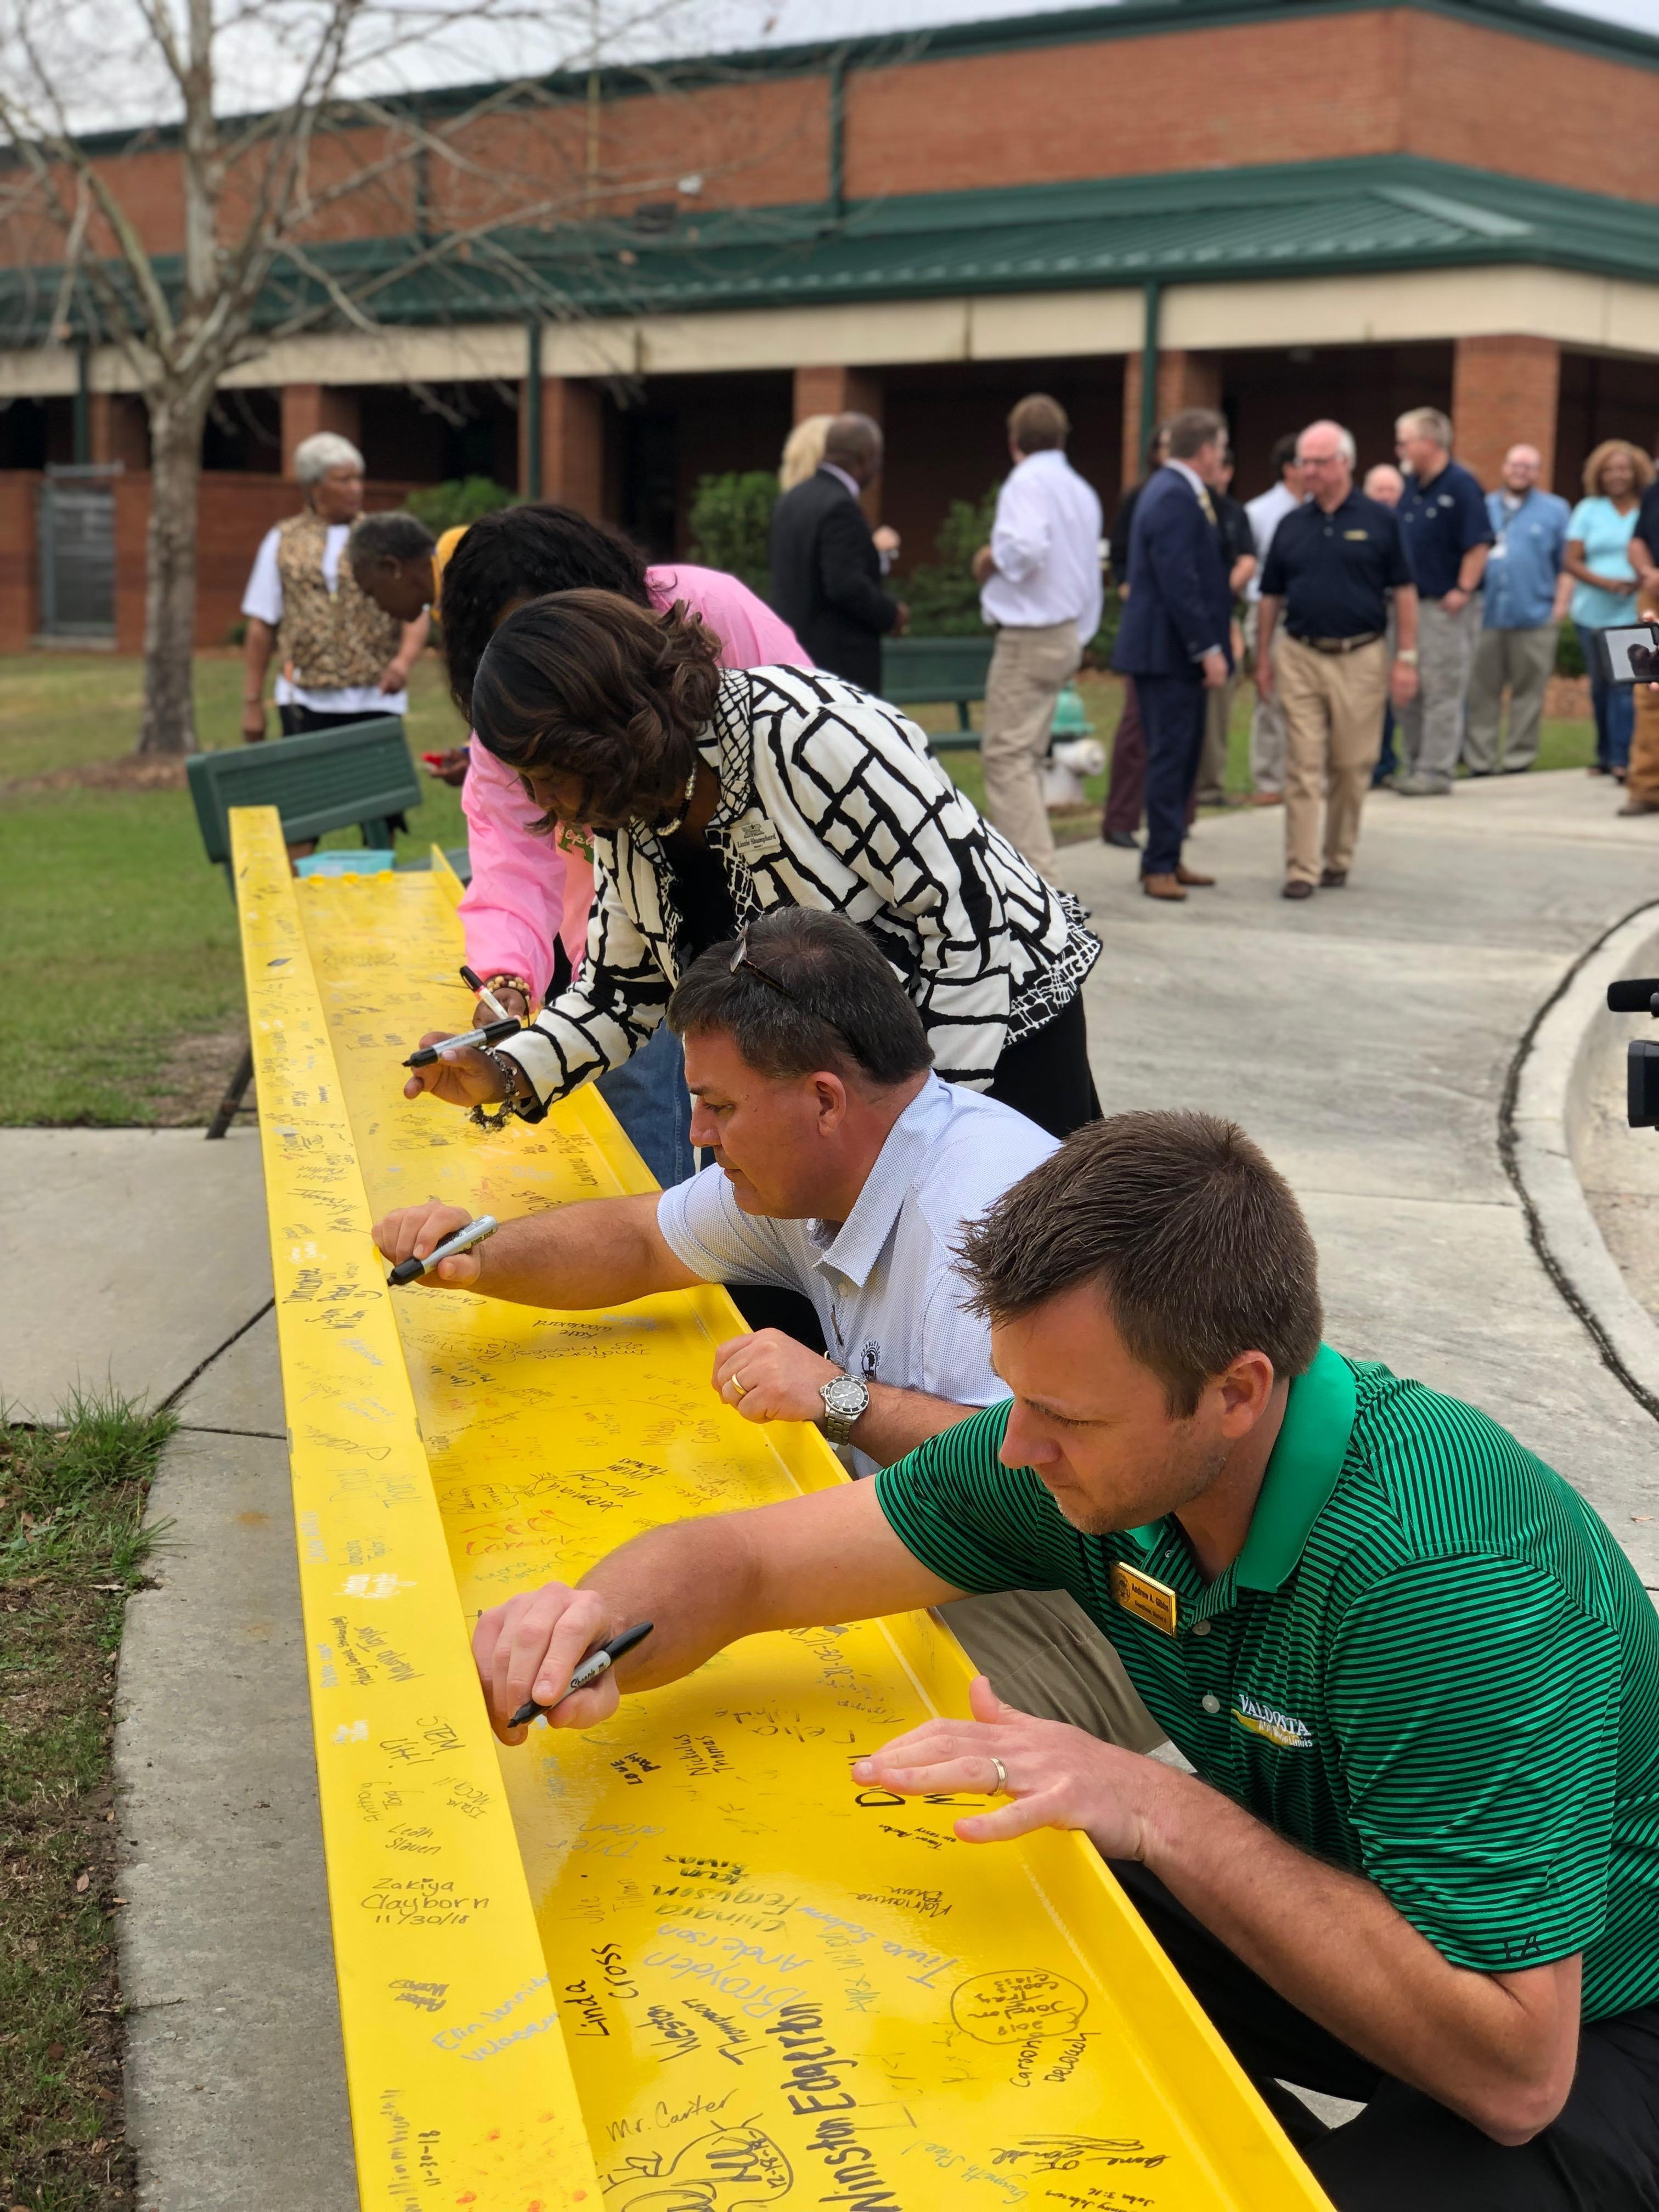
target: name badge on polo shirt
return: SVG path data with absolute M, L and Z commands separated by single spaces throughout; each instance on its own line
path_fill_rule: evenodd
M 1169 1636 L 1175 1637 L 1177 1627 L 1177 1593 L 1173 1588 L 1121 1561 L 1112 1562 L 1109 1582 L 1115 1603 L 1134 1617 Z
M 763 815 L 751 812 L 740 817 L 727 833 L 731 843 L 744 863 L 750 866 L 782 853 L 782 841 L 777 828 Z
M 1369 542 L 1369 532 L 1363 529 L 1352 529 L 1345 531 L 1344 537 L 1346 540 L 1359 542 Z

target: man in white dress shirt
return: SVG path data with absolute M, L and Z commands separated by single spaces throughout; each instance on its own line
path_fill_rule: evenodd
M 1008 417 L 1009 447 L 1015 466 L 1000 491 L 991 541 L 975 556 L 972 573 L 981 587 L 981 614 L 997 636 L 987 686 L 981 754 L 988 817 L 1041 873 L 1050 874 L 1055 854 L 1043 793 L 1042 770 L 1056 700 L 1099 627 L 1102 605 L 1102 510 L 1096 493 L 1069 465 L 1064 450 L 1070 427 L 1065 410 L 1053 398 L 1036 393 L 1020 400 Z
M 283 736 L 325 729 L 380 714 L 401 715 L 407 712 L 409 676 L 425 643 L 430 617 L 424 612 L 405 623 L 386 614 L 362 592 L 343 555 L 352 525 L 363 508 L 364 462 L 359 449 L 337 433 L 319 433 L 299 443 L 293 465 L 306 501 L 301 514 L 270 530 L 259 546 L 241 605 L 246 623 L 242 731 L 245 742 L 258 743 L 267 736 L 264 682 L 273 653 L 280 662 L 274 697 Z
M 1277 479 L 1269 489 L 1247 502 L 1245 508 L 1256 551 L 1257 568 L 1246 586 L 1245 643 L 1253 659 L 1259 652 L 1261 577 L 1279 523 L 1304 501 L 1296 436 L 1289 434 L 1277 441 L 1271 456 Z M 1255 803 L 1261 805 L 1284 803 L 1286 740 L 1281 696 L 1276 685 L 1257 689 L 1250 738 L 1250 769 Z
M 709 1282 L 772 1286 L 804 1292 L 817 1311 L 831 1358 L 772 1328 L 735 1336 L 715 1348 L 712 1387 L 747 1420 L 815 1422 L 855 1476 L 864 1476 L 1008 1393 L 991 1365 L 988 1324 L 969 1310 L 956 1245 L 963 1227 L 1054 1149 L 1054 1139 L 1008 1107 L 937 1078 L 921 1018 L 878 947 L 844 916 L 787 908 L 755 919 L 738 941 L 711 948 L 689 967 L 671 1000 L 667 1019 L 684 1041 L 693 1143 L 714 1156 L 701 1174 L 659 1194 L 586 1201 L 507 1222 L 487 1242 L 438 1266 L 426 1283 L 557 1310 L 592 1310 Z M 1161 1739 L 1107 1644 L 1063 1592 L 967 1599 L 948 1608 L 949 1624 L 1005 1697 L 1141 1749 Z M 374 1231 L 388 1261 L 426 1255 L 468 1217 L 434 1202 L 392 1212 Z

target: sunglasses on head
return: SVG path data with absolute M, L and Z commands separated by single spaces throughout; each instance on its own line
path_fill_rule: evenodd
M 734 976 L 741 972 L 752 975 L 801 1011 L 835 1030 L 861 1065 L 863 1058 L 859 1048 L 845 1027 L 807 1003 L 798 993 L 753 959 L 748 950 L 749 924 L 744 923 L 739 931 L 729 971 Z

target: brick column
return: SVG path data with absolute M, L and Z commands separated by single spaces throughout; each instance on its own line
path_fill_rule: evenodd
M 1504 454 L 1516 442 L 1534 445 L 1542 458 L 1541 483 L 1553 483 L 1560 374 L 1560 348 L 1553 341 L 1518 334 L 1459 338 L 1455 343 L 1451 410 L 1456 441 L 1456 457 L 1487 489 L 1498 486 Z
M 793 419 L 797 423 L 812 415 L 855 412 L 867 415 L 880 424 L 884 419 L 884 397 L 882 380 L 878 373 L 838 366 L 799 366 L 793 372 Z
M 813 415 L 854 412 L 868 416 L 879 425 L 884 423 L 884 385 L 878 373 L 837 366 L 797 366 L 793 380 L 793 421 L 798 423 Z M 883 479 L 879 477 L 861 494 L 860 504 L 872 527 L 880 522 Z
M 93 392 L 88 395 L 89 461 L 94 464 L 118 464 L 129 471 L 146 471 L 149 465 L 147 422 L 143 400 L 128 394 Z
M 298 446 L 312 434 L 330 431 L 358 443 L 361 434 L 361 402 L 356 389 L 297 383 L 281 387 L 281 430 L 283 476 L 294 477 L 294 456 Z
M 577 380 L 544 375 L 540 385 L 540 496 L 543 501 L 570 506 L 591 519 L 600 518 L 604 502 L 604 416 L 602 394 L 595 386 Z M 534 431 L 526 388 L 522 386 L 520 414 L 520 484 L 527 490 L 531 480 L 528 440 Z
M 1159 353 L 1157 379 L 1155 422 L 1161 424 L 1185 408 L 1202 406 L 1218 409 L 1220 404 L 1220 363 L 1207 355 L 1180 349 L 1165 349 Z M 1142 356 L 1138 350 L 1127 356 L 1122 419 L 1122 483 L 1126 487 L 1139 481 L 1145 471 L 1141 437 Z
M 38 502 L 41 478 L 37 472 L 0 471 L 0 653 L 27 651 L 40 629 Z

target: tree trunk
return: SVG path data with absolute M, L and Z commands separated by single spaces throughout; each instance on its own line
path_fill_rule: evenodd
M 152 451 L 151 501 L 147 536 L 147 575 L 143 701 L 137 750 L 143 754 L 186 754 L 198 750 L 194 723 L 192 672 L 197 592 L 198 496 L 206 407 L 186 401 L 152 400 L 149 408 Z

